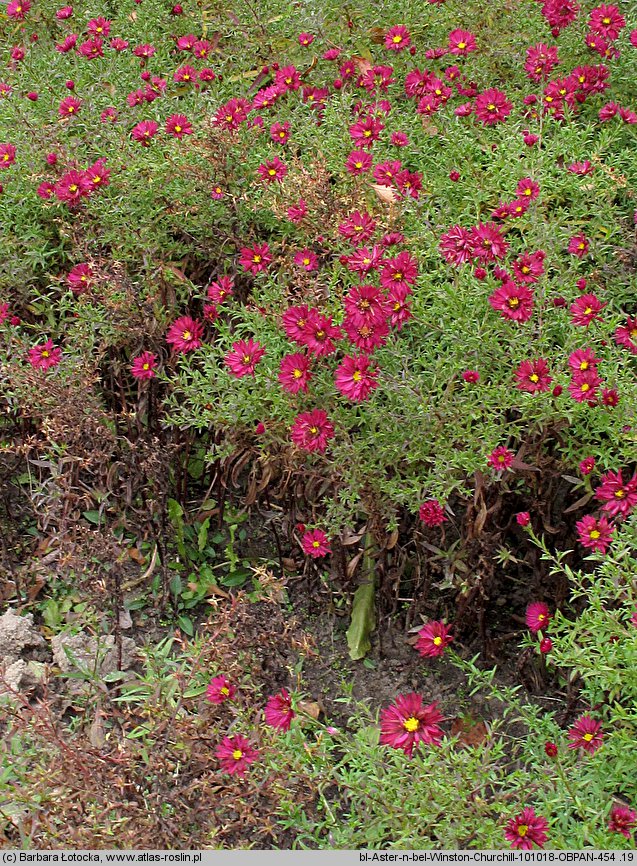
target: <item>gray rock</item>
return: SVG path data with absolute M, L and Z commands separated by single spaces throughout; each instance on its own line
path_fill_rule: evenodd
M 102 676 L 117 670 L 118 652 L 114 636 L 110 635 L 97 637 L 81 632 L 76 634 L 64 633 L 54 636 L 51 640 L 54 661 L 63 673 L 80 670 Z M 122 669 L 127 670 L 133 665 L 137 657 L 137 646 L 131 638 L 123 637 L 122 642 Z
M 22 616 L 16 615 L 14 611 L 9 609 L 0 618 L 0 657 L 5 665 L 9 665 L 20 658 L 24 650 L 45 645 L 45 641 L 33 624 L 33 614 Z

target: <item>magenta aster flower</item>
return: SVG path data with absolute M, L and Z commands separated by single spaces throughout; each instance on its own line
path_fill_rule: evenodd
M 545 631 L 550 620 L 550 615 L 548 606 L 542 602 L 535 602 L 528 605 L 525 616 L 526 623 L 530 631 L 535 634 L 540 631 Z
M 90 180 L 86 173 L 72 169 L 64 174 L 55 185 L 54 191 L 57 199 L 62 202 L 73 208 L 79 205 L 81 199 L 90 195 L 92 191 L 92 185 Z
M 592 755 L 601 747 L 603 740 L 603 733 L 601 729 L 601 722 L 594 720 L 590 715 L 584 715 L 579 718 L 568 732 L 568 736 L 571 741 L 567 747 L 573 749 L 581 748 Z
M 611 831 L 621 833 L 626 839 L 630 840 L 633 834 L 633 830 L 637 824 L 637 812 L 625 806 L 614 806 L 611 811 L 609 819 L 608 826 Z
M 211 680 L 207 688 L 206 696 L 208 701 L 214 704 L 220 704 L 233 699 L 236 693 L 236 687 L 228 679 L 225 675 L 219 675 Z
M 136 141 L 140 143 L 144 146 L 149 146 L 152 138 L 154 137 L 158 130 L 158 126 L 157 122 L 150 120 L 144 120 L 135 125 L 131 131 L 131 137 Z
M 268 183 L 277 182 L 281 182 L 287 173 L 287 166 L 277 157 L 272 158 L 274 159 L 265 162 L 258 167 L 258 172 L 262 180 Z
M 593 515 L 588 515 L 576 522 L 576 528 L 578 532 L 580 544 L 585 547 L 601 553 L 605 554 L 612 540 L 612 535 L 614 528 L 603 514 L 598 520 Z
M 390 28 L 386 33 L 384 37 L 384 46 L 389 50 L 398 52 L 403 50 L 409 46 L 411 42 L 410 34 L 406 27 L 402 25 L 397 25 Z
M 99 188 L 108 186 L 110 182 L 110 171 L 106 166 L 104 158 L 99 159 L 87 168 L 85 174 L 91 185 L 91 191 L 94 191 Z
M 250 339 L 246 341 L 240 340 L 235 342 L 232 347 L 231 351 L 226 354 L 224 360 L 226 365 L 232 374 L 238 378 L 248 375 L 255 375 L 256 366 L 265 354 L 265 349 L 256 341 Z
M 534 360 L 529 360 L 523 361 L 515 372 L 518 389 L 530 393 L 537 393 L 550 390 L 550 384 L 553 380 L 549 373 L 548 363 L 545 359 L 539 358 Z
M 402 251 L 394 258 L 386 259 L 380 277 L 380 283 L 383 288 L 388 290 L 394 288 L 408 288 L 415 283 L 418 275 L 418 268 L 416 260 L 406 251 Z
M 300 351 L 299 353 L 289 354 L 283 357 L 281 361 L 278 379 L 284 390 L 291 394 L 295 394 L 299 392 L 307 393 L 309 383 L 312 377 L 311 368 L 311 363 L 309 357 Z
M 448 520 L 443 508 L 438 499 L 429 499 L 420 506 L 419 513 L 419 518 L 426 526 L 431 527 L 440 525 Z
M 225 299 L 233 295 L 234 281 L 232 277 L 226 276 L 222 276 L 218 280 L 214 281 L 206 289 L 208 299 L 212 301 L 216 305 L 218 305 L 225 301 Z
M 0 146 L 0 168 L 7 168 L 15 163 L 16 150 L 15 146 L 9 143 L 2 143 Z
M 351 288 L 343 299 L 343 305 L 347 316 L 354 326 L 359 327 L 385 321 L 389 312 L 389 305 L 387 299 L 378 287 L 370 284 L 361 284 Z
M 484 263 L 491 262 L 495 260 L 504 258 L 509 248 L 509 244 L 504 238 L 496 224 L 491 223 L 480 223 L 473 227 L 471 235 L 474 249 L 474 255 Z
M 619 345 L 629 350 L 632 354 L 637 355 L 637 317 L 633 318 L 627 316 L 626 324 L 617 327 L 614 336 L 615 342 Z
M 378 385 L 378 370 L 371 367 L 370 359 L 364 355 L 357 356 L 346 356 L 335 371 L 335 385 L 342 395 L 355 402 L 361 402 L 367 400 L 372 392 Z
M 597 389 L 601 381 L 596 369 L 592 368 L 583 372 L 578 372 L 574 373 L 568 388 L 571 397 L 577 402 L 594 402 L 597 397 Z
M 589 29 L 611 41 L 616 40 L 619 36 L 620 32 L 626 25 L 625 19 L 616 5 L 602 3 L 591 11 L 588 22 Z
M 595 466 L 595 458 L 591 457 L 585 457 L 579 464 L 579 470 L 582 475 L 587 475 L 591 473 Z
M 485 125 L 491 126 L 503 121 L 508 117 L 511 112 L 513 106 L 506 96 L 505 93 L 495 88 L 489 88 L 477 96 L 474 105 L 475 116 Z
M 334 436 L 335 431 L 324 410 L 316 409 L 312 411 L 300 413 L 295 419 L 291 429 L 291 438 L 293 443 L 303 450 L 314 452 L 324 453 L 327 447 L 328 441 Z
M 522 527 L 528 526 L 530 522 L 530 512 L 520 512 L 515 515 L 517 524 Z
M 637 504 L 637 473 L 634 474 L 630 480 L 624 482 L 621 470 L 617 472 L 609 471 L 600 478 L 601 483 L 596 490 L 595 497 L 604 503 L 602 507 L 611 518 L 619 516 L 625 519 Z
M 578 233 L 570 238 L 567 249 L 569 253 L 573 254 L 579 258 L 583 258 L 588 253 L 590 245 L 589 241 L 583 233 Z
M 6 8 L 6 12 L 7 16 L 16 20 L 23 20 L 31 7 L 31 4 L 30 0 L 10 0 Z
M 489 456 L 487 460 L 487 464 L 498 471 L 507 470 L 511 468 L 515 455 L 508 449 L 504 446 L 497 446 Z
M 569 355 L 568 362 L 569 368 L 574 372 L 583 372 L 590 369 L 595 369 L 600 361 L 595 355 L 594 350 L 590 348 L 583 348 L 585 349 L 575 350 Z
M 424 625 L 422 629 L 418 632 L 417 642 L 413 645 L 422 657 L 437 657 L 443 655 L 446 647 L 452 642 L 453 638 L 450 631 L 450 628 L 441 621 L 430 621 Z
M 319 558 L 331 553 L 331 548 L 326 533 L 319 529 L 316 529 L 305 532 L 302 538 L 302 548 L 305 554 L 315 558 Z
M 454 29 L 449 33 L 448 40 L 448 51 L 452 54 L 460 56 L 465 56 L 470 53 L 476 51 L 477 47 L 475 35 L 469 31 L 461 29 Z
M 439 245 L 440 252 L 448 263 L 457 266 L 467 263 L 473 258 L 474 252 L 474 244 L 472 232 L 466 228 L 456 225 L 450 228 L 446 233 L 442 235 Z
M 571 305 L 569 309 L 571 316 L 571 322 L 577 326 L 588 327 L 593 320 L 602 318 L 599 314 L 606 304 L 601 302 L 594 294 L 586 294 L 577 298 Z
M 345 166 L 346 170 L 351 174 L 355 176 L 365 173 L 371 169 L 373 161 L 372 155 L 360 150 L 354 150 L 349 155 L 346 161 Z
M 310 272 L 318 270 L 319 264 L 317 255 L 312 251 L 306 248 L 296 253 L 293 260 L 294 264 L 304 269 L 305 271 Z
M 410 758 L 421 742 L 427 745 L 440 745 L 443 734 L 439 724 L 444 718 L 438 710 L 435 702 L 429 705 L 423 705 L 423 697 L 415 692 L 397 696 L 395 703 L 382 711 L 380 719 L 381 725 L 380 744 L 403 750 Z
M 289 207 L 286 212 L 289 220 L 295 224 L 300 224 L 303 220 L 307 213 L 307 204 L 303 199 L 299 199 L 298 203 Z
M 287 689 L 283 688 L 278 694 L 269 697 L 264 709 L 265 723 L 271 727 L 284 732 L 290 729 L 292 721 L 296 714 L 292 708 L 291 697 Z
M 239 265 L 248 272 L 254 275 L 265 270 L 272 260 L 268 244 L 266 243 L 260 245 L 256 244 L 251 247 L 247 247 L 241 248 L 240 253 Z
M 527 807 L 517 816 L 511 819 L 507 824 L 504 833 L 506 840 L 510 842 L 512 849 L 531 850 L 534 844 L 542 848 L 548 837 L 549 824 L 544 817 L 536 815 L 533 807 Z
M 318 357 L 323 357 L 333 353 L 336 348 L 334 341 L 340 339 L 342 335 L 340 328 L 332 323 L 332 317 L 320 314 L 315 308 L 309 310 L 306 323 L 303 330 L 303 342 L 311 353 Z
M 237 735 L 233 737 L 224 737 L 221 744 L 215 749 L 215 754 L 219 761 L 221 769 L 223 772 L 240 777 L 244 776 L 248 766 L 258 760 L 259 756 L 259 751 L 252 747 L 248 739 L 241 735 Z
M 182 114 L 172 114 L 167 118 L 165 128 L 167 134 L 182 140 L 184 135 L 193 135 L 193 130 L 192 126 L 186 116 Z
M 512 280 L 506 280 L 500 288 L 496 289 L 488 299 L 489 303 L 494 310 L 499 311 L 504 318 L 519 322 L 526 322 L 531 318 L 533 311 L 533 289 L 526 285 L 516 285 Z
M 473 384 L 477 383 L 480 379 L 480 375 L 478 371 L 469 369 L 462 372 L 462 378 L 467 383 Z
M 176 319 L 169 328 L 166 335 L 166 341 L 172 346 L 174 351 L 186 353 L 195 350 L 201 345 L 201 339 L 203 335 L 203 325 L 199 322 L 186 315 Z
M 83 294 L 91 285 L 93 281 L 93 273 L 91 267 L 88 263 L 80 263 L 73 267 L 67 276 L 67 285 L 75 295 Z
M 134 358 L 131 367 L 131 372 L 134 377 L 139 380 L 149 380 L 156 377 L 156 367 L 158 359 L 154 353 L 146 351 Z
M 28 353 L 29 364 L 35 369 L 39 369 L 46 371 L 56 366 L 60 363 L 62 351 L 59 347 L 55 347 L 51 339 L 47 339 L 43 344 L 38 344 L 30 349 Z

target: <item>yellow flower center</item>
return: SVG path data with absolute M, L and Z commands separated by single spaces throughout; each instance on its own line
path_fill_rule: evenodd
M 233 751 L 232 755 L 233 759 L 237 760 L 237 761 L 241 759 L 243 755 L 242 751 L 239 749 L 237 749 Z
M 590 742 L 593 740 L 594 736 L 591 732 L 584 734 L 582 739 L 586 741 L 586 742 Z
M 73 184 L 69 186 L 69 191 L 74 193 L 75 192 L 76 192 L 78 188 L 77 185 Z
M 190 331 L 187 330 L 182 333 L 182 338 L 184 341 L 188 341 L 192 339 L 192 335 Z
M 527 274 L 530 272 L 530 268 L 526 265 L 521 268 L 521 269 L 523 273 Z
M 293 377 L 296 379 L 303 377 L 301 376 L 303 375 L 301 370 L 297 368 L 293 370 Z
M 47 350 L 43 350 L 41 354 L 42 357 L 47 358 L 48 358 L 50 354 Z
M 316 435 L 318 432 L 318 428 L 314 426 L 312 427 L 310 427 L 309 430 L 312 435 Z
M 582 361 L 580 365 L 580 370 L 584 370 L 588 369 L 589 365 L 590 364 L 586 361 Z
M 611 23 L 611 19 L 608 17 L 606 17 L 603 19 L 602 20 L 605 25 L 609 25 Z
M 355 168 L 359 169 L 362 168 L 363 163 L 359 161 L 358 160 L 355 164 Z
M 509 298 L 507 302 L 509 307 L 512 309 L 516 309 L 520 302 L 519 298 L 515 297 L 511 297 L 513 298 Z
M 180 132 L 182 131 L 182 127 L 180 125 L 176 125 L 175 127 L 175 131 L 179 133 Z
M 256 254 L 253 257 L 253 262 L 255 263 L 259 263 L 262 261 L 262 257 L 260 255 Z
M 533 373 L 529 378 L 531 382 L 536 383 L 539 381 L 539 376 L 535 373 Z
M 466 43 L 463 41 L 462 41 L 458 43 L 458 47 L 459 49 L 463 49 L 466 47 Z
M 518 835 L 522 838 L 523 838 L 527 835 L 528 829 L 528 825 L 518 825 Z
M 402 280 L 403 278 L 403 273 L 401 272 L 395 272 L 393 276 L 395 280 Z
M 621 499 L 624 497 L 625 493 L 626 492 L 622 489 L 618 489 L 614 494 L 617 499 Z
M 581 387 L 581 391 L 584 392 L 588 392 L 586 391 L 590 390 L 590 385 L 587 383 L 583 383 Z
M 357 382 L 361 380 L 362 379 L 362 375 L 361 371 L 357 370 L 355 370 L 352 376 L 353 381 Z
M 222 686 L 219 693 L 225 696 L 229 695 L 229 690 L 226 686 Z
M 392 40 L 394 44 L 400 44 L 398 43 L 402 42 L 402 36 L 398 35 L 393 36 L 393 38 Z
M 151 367 L 150 366 L 148 363 L 144 363 L 142 369 L 146 371 L 147 370 Z
M 435 646 L 440 646 L 442 643 L 443 642 L 441 637 L 439 636 L 437 636 L 433 638 L 433 641 L 432 641 Z
M 271 176 L 275 176 L 276 174 L 276 170 L 272 168 L 271 167 L 268 171 L 268 175 Z
M 406 731 L 410 732 L 414 732 L 418 730 L 420 725 L 419 720 L 412 716 L 408 718 L 403 722 L 403 726 Z
M 493 110 L 495 109 L 495 105 L 492 103 L 491 103 L 487 105 L 487 109 L 489 110 Z
M 586 315 L 590 315 L 593 311 L 591 307 L 589 306 L 585 308 L 584 313 Z
M 316 549 L 318 549 L 320 546 L 320 542 L 315 540 L 315 541 L 312 542 L 312 547 Z
M 589 535 L 590 539 L 595 540 L 599 538 L 601 534 L 598 530 L 592 530 Z
M 250 356 L 248 354 L 244 354 L 243 358 L 242 359 L 244 364 L 249 364 L 251 360 Z

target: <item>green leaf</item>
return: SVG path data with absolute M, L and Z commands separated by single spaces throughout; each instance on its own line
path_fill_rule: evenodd
M 91 510 L 83 512 L 83 516 L 88 522 L 96 525 L 100 524 L 102 517 L 99 511 Z
M 190 617 L 183 615 L 178 615 L 177 620 L 178 624 L 182 631 L 183 631 L 190 637 L 194 636 L 194 625 Z
M 182 580 L 180 574 L 175 574 L 170 581 L 169 587 L 171 592 L 174 597 L 177 597 L 181 594 L 183 586 Z
M 375 621 L 374 608 L 375 594 L 373 580 L 358 587 L 354 595 L 352 609 L 351 624 L 346 633 L 350 657 L 354 660 L 358 660 L 364 657 L 371 648 L 370 634 L 375 629 Z
M 208 528 L 210 523 L 210 519 L 208 516 L 201 524 L 198 534 L 198 548 L 199 552 L 203 551 L 207 543 L 208 537 Z

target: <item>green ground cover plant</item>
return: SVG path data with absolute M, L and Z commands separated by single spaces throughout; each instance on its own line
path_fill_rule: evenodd
M 8 842 L 56 845 L 71 826 L 75 842 L 111 846 L 119 822 L 131 847 L 157 837 L 170 844 L 242 846 L 254 831 L 250 810 L 265 822 L 250 844 L 280 847 L 632 847 L 637 824 L 635 511 L 637 504 L 637 157 L 637 14 L 630 4 L 542 0 L 317 3 L 132 0 L 60 7 L 49 0 L 9 0 L 0 16 L 0 455 L 2 604 L 33 612 L 46 640 L 63 633 L 116 636 L 117 668 L 102 677 L 99 664 L 39 684 L 41 706 L 8 686 L 3 791 L 23 790 L 17 806 L 1 806 Z M 489 695 L 499 713 L 459 726 L 422 692 L 402 690 L 381 707 L 373 694 L 354 699 L 343 682 L 328 711 L 302 673 L 309 645 L 280 619 L 317 599 L 346 617 L 349 655 L 357 664 L 382 665 L 382 622 L 396 622 L 426 671 L 448 661 L 471 692 Z M 62 777 L 44 771 L 63 754 L 96 783 L 85 827 Z M 518 641 L 517 672 L 531 666 L 558 712 L 490 668 L 511 663 L 510 640 Z M 135 625 L 147 646 L 132 672 L 122 665 L 122 633 Z M 120 812 L 104 793 L 117 777 L 130 795 L 131 813 Z M 258 668 L 282 639 L 276 677 Z M 222 805 L 194 805 L 212 779 Z M 84 684 L 67 705 L 54 696 L 74 679 Z M 250 608 L 272 610 L 280 636 Z M 65 794 L 50 819 L 55 783 Z M 425 798 L 417 781 L 432 780 Z

